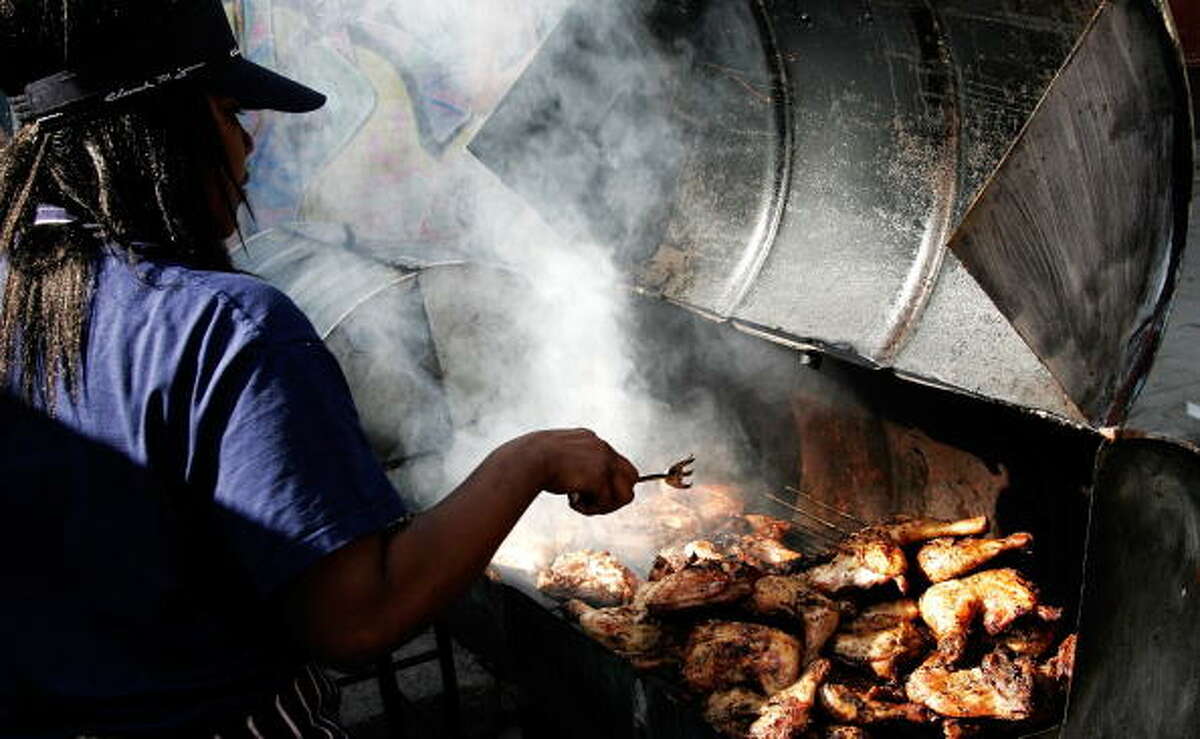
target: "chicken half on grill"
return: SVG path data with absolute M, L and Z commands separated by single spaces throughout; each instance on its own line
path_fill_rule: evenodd
M 830 661 L 818 658 L 808 665 L 799 679 L 792 684 L 772 694 L 764 705 L 758 718 L 750 726 L 748 736 L 752 739 L 790 739 L 801 736 L 809 724 L 811 710 L 815 703 L 818 689 L 831 668 Z
M 691 540 L 683 545 L 674 545 L 663 548 L 658 551 L 647 577 L 648 581 L 655 582 L 690 565 L 703 561 L 718 561 L 726 559 L 726 555 L 717 544 L 709 539 Z
M 790 549 L 778 540 L 765 534 L 751 533 L 742 536 L 730 543 L 729 555 L 765 572 L 780 574 L 792 573 L 807 561 L 807 557 L 800 552 Z
M 1015 570 L 1007 568 L 981 572 L 961 579 L 950 580 L 930 586 L 920 598 L 919 605 L 922 617 L 937 639 L 939 652 L 950 661 L 957 661 L 965 650 L 971 625 L 980 615 L 987 634 L 994 636 L 1004 630 L 1018 618 L 1034 611 L 1039 604 L 1036 588 Z
M 809 569 L 810 580 L 827 592 L 833 593 L 849 588 L 867 589 L 891 581 L 895 582 L 901 593 L 907 593 L 907 561 L 902 547 L 938 537 L 979 534 L 988 526 L 986 515 L 955 521 L 943 521 L 934 519 L 898 518 L 891 522 L 867 527 L 854 534 L 837 546 L 832 562 Z
M 708 529 L 713 528 L 732 518 L 740 515 L 745 507 L 742 496 L 737 489 L 729 485 L 713 484 L 701 484 L 687 490 L 670 490 L 666 494 L 676 501 L 692 509 L 698 517 L 703 528 Z
M 1064 687 L 1069 683 L 1073 675 L 1076 649 L 1077 635 L 1073 633 L 1063 639 L 1054 655 L 1038 668 L 1039 675 L 1046 679 Z
M 841 723 L 858 725 L 897 721 L 921 724 L 933 721 L 935 717 L 927 708 L 915 703 L 884 700 L 872 689 L 855 688 L 847 684 L 837 683 L 826 683 L 819 688 L 820 703 L 824 711 L 834 720 Z
M 1001 647 L 984 656 L 979 666 L 957 671 L 945 663 L 941 655 L 936 654 L 915 670 L 906 681 L 906 693 L 911 701 L 922 704 L 942 715 L 954 718 L 990 718 L 1022 721 L 1032 715 L 1034 707 L 1035 667 L 1033 659 L 1011 655 Z
M 747 734 L 750 725 L 757 719 L 766 700 L 764 696 L 753 690 L 741 686 L 711 693 L 706 700 L 703 715 L 706 721 L 724 735 L 733 739 L 743 739 Z
M 987 642 L 994 646 L 1003 646 L 1018 656 L 1040 657 L 1049 651 L 1054 644 L 1057 633 L 1057 624 L 1043 619 L 1039 614 L 1044 609 L 1038 609 L 1036 613 L 1021 618 L 999 634 L 988 638 Z
M 663 645 L 664 633 L 661 625 L 644 621 L 646 614 L 645 610 L 635 606 L 623 606 L 595 608 L 580 600 L 572 599 L 564 603 L 565 610 L 577 618 L 583 631 L 610 649 L 625 655 L 649 653 Z
M 906 517 L 897 517 L 889 522 L 868 527 L 862 533 L 868 532 L 881 534 L 900 546 L 904 546 L 941 537 L 978 535 L 988 529 L 988 520 L 985 515 L 952 521 Z
M 800 535 L 802 531 L 794 522 L 762 514 L 746 514 L 742 517 L 751 533 L 767 537 L 782 542 L 788 538 Z
M 637 593 L 635 603 L 656 614 L 731 603 L 741 600 L 752 593 L 754 582 L 762 573 L 738 561 L 704 559 L 693 562 L 678 570 L 646 584 Z
M 924 545 L 917 554 L 917 563 L 930 581 L 935 583 L 959 577 L 980 567 L 1004 552 L 1027 548 L 1033 541 L 1032 534 L 1019 532 L 1006 537 L 998 539 L 964 538 L 966 539 L 937 538 Z
M 837 630 L 841 615 L 837 604 L 811 586 L 806 579 L 800 576 L 769 575 L 755 581 L 748 605 L 751 610 L 762 615 L 781 617 L 795 621 L 803 627 L 804 645 L 803 665 L 816 658 L 832 634 Z
M 904 577 L 907 567 L 907 562 L 903 550 L 892 540 L 878 531 L 868 529 L 854 535 L 839 545 L 833 558 L 830 562 L 810 568 L 805 573 L 810 582 L 819 589 L 832 594 L 851 588 L 868 589 L 894 580 L 903 593 L 906 589 Z
M 897 679 L 901 666 L 914 662 L 926 652 L 927 639 L 915 622 L 921 613 L 913 600 L 906 599 L 876 605 L 865 609 L 859 616 L 843 625 L 830 641 L 830 653 L 849 663 L 869 667 L 877 676 L 889 680 Z
M 843 725 L 831 725 L 826 727 L 820 735 L 821 739 L 870 739 L 870 735 L 867 730 L 859 726 Z
M 548 596 L 560 599 L 578 599 L 598 607 L 619 605 L 632 601 L 639 584 L 637 576 L 608 551 L 581 550 L 561 554 L 555 558 L 549 567 L 538 574 L 536 587 Z
M 685 648 L 682 672 L 683 679 L 693 690 L 704 693 L 740 685 L 755 685 L 761 688 L 764 694 L 771 695 L 794 683 L 799 675 L 802 646 L 798 639 L 781 630 L 757 624 L 723 621 L 709 621 L 696 626 L 690 634 Z

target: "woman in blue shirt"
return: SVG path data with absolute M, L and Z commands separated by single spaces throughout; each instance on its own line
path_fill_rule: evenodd
M 637 473 L 631 464 L 588 430 L 535 431 L 498 447 L 438 506 L 410 518 L 371 455 L 341 373 L 303 314 L 280 292 L 231 268 L 223 242 L 235 229 L 252 141 L 236 119 L 242 107 L 304 112 L 322 105 L 322 95 L 242 59 L 218 0 L 0 0 L 0 88 L 14 100 L 18 128 L 0 154 L 0 264 L 5 283 L 0 313 L 0 516 L 9 529 L 0 540 L 0 736 L 338 736 L 332 689 L 310 663 L 356 661 L 386 652 L 425 623 L 479 573 L 538 492 L 571 493 L 571 505 L 584 514 L 607 513 L 629 502 Z

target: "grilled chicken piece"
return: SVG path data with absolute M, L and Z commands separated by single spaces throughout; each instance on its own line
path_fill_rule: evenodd
M 625 654 L 638 654 L 651 652 L 662 644 L 664 635 L 660 625 L 643 621 L 646 614 L 644 609 L 634 606 L 621 606 L 596 609 L 580 600 L 572 599 L 564 604 L 565 609 L 579 620 L 580 625 L 587 634 L 612 650 Z
M 730 555 L 765 572 L 784 574 L 791 572 L 806 561 L 805 555 L 784 546 L 779 540 L 763 534 L 748 534 L 739 538 L 730 548 Z
M 671 546 L 661 549 L 657 554 L 647 578 L 651 582 L 657 581 L 694 563 L 706 560 L 718 561 L 727 557 L 713 541 L 700 539 L 688 542 L 682 545 Z
M 944 719 L 942 723 L 943 739 L 968 739 L 971 737 L 979 736 L 982 732 L 982 727 L 977 724 L 964 722 L 957 719 Z
M 699 518 L 701 525 L 704 529 L 711 529 L 731 518 L 741 515 L 744 509 L 744 502 L 738 490 L 732 486 L 716 484 L 695 485 L 686 491 L 672 490 L 669 494 L 673 499 L 693 510 Z
M 606 533 L 606 542 L 615 537 L 629 541 L 629 549 L 635 547 L 654 549 L 684 541 L 698 538 L 704 528 L 700 516 L 690 507 L 668 492 L 655 492 L 642 493 L 629 505 L 604 517 L 601 522 Z M 628 550 L 622 546 L 621 551 Z
M 1051 680 L 1064 687 L 1069 684 L 1073 674 L 1077 639 L 1077 635 L 1073 633 L 1067 636 L 1060 644 L 1054 656 L 1038 667 L 1039 674 L 1046 679 Z
M 742 563 L 722 560 L 700 560 L 644 586 L 637 594 L 636 603 L 653 613 L 673 612 L 692 608 L 732 603 L 748 596 L 753 591 L 753 583 L 761 573 Z
M 766 699 L 763 695 L 746 688 L 736 687 L 728 690 L 715 692 L 708 696 L 703 713 L 705 720 L 724 735 L 733 739 L 741 739 L 746 736 L 750 724 L 757 719 Z
M 841 543 L 832 561 L 808 569 L 805 574 L 815 586 L 828 593 L 835 593 L 851 587 L 866 589 L 891 581 L 896 581 L 902 592 L 906 589 L 903 578 L 907 568 L 907 563 L 903 552 L 899 546 L 887 537 L 866 529 Z
M 1020 656 L 1039 657 L 1051 649 L 1054 644 L 1056 636 L 1056 629 L 1054 624 L 1031 616 L 1020 619 L 1004 631 L 988 640 L 992 645 L 1002 645 L 1010 651 Z
M 1033 542 L 1032 534 L 1020 532 L 1001 539 L 964 539 L 942 538 L 934 539 L 923 546 L 917 554 L 918 564 L 930 581 L 935 583 L 958 577 L 976 569 L 1006 551 L 1026 548 Z
M 536 587 L 550 597 L 564 599 L 576 598 L 594 606 L 612 606 L 631 602 L 638 587 L 638 577 L 608 552 L 590 550 L 562 553 L 554 559 L 549 568 L 538 573 Z
M 916 703 L 884 701 L 875 696 L 872 691 L 856 689 L 848 685 L 839 683 L 826 683 L 821 686 L 819 695 L 821 704 L 826 713 L 834 720 L 846 724 L 871 724 L 889 721 L 906 721 L 914 723 L 928 723 L 935 719 L 928 709 Z
M 912 620 L 896 620 L 893 625 L 872 628 L 869 621 L 860 623 L 857 619 L 831 638 L 829 650 L 832 654 L 847 662 L 869 667 L 877 676 L 889 680 L 897 679 L 900 667 L 918 659 L 926 650 L 926 638 Z
M 748 605 L 754 612 L 771 616 L 780 616 L 792 619 L 802 624 L 804 631 L 804 654 L 801 664 L 807 664 L 816 658 L 825 644 L 838 627 L 841 616 L 836 603 L 811 587 L 804 577 L 771 575 L 757 579 Z
M 1001 648 L 985 655 L 980 666 L 962 670 L 952 670 L 941 655 L 936 654 L 915 670 L 906 681 L 906 691 L 910 700 L 925 705 L 941 715 L 956 718 L 991 718 L 1022 721 L 1033 713 L 1035 667 L 1033 661 L 1026 657 L 1013 657 Z
M 882 535 L 898 545 L 903 546 L 940 537 L 977 535 L 987 530 L 988 524 L 986 515 L 954 521 L 899 517 L 888 523 L 871 526 L 859 533 L 873 533 Z
M 870 734 L 864 729 L 858 726 L 836 725 L 832 725 L 825 728 L 820 735 L 823 739 L 870 739 Z
M 799 679 L 792 684 L 772 694 L 763 707 L 759 717 L 750 727 L 748 735 L 751 739 L 788 739 L 800 737 L 809 724 L 811 710 L 816 700 L 817 691 L 832 666 L 828 660 L 818 659 L 809 664 Z
M 721 621 L 713 621 L 700 624 L 691 631 L 685 648 L 682 675 L 685 682 L 697 692 L 708 692 L 741 684 L 757 684 L 766 694 L 771 695 L 796 681 L 800 671 L 801 644 L 796 638 L 780 630 L 756 624 Z
M 876 604 L 863 609 L 852 621 L 848 622 L 845 630 L 861 632 L 889 628 L 904 622 L 916 621 L 921 615 L 917 602 L 911 599 L 901 599 Z
M 985 571 L 962 579 L 950 580 L 931 586 L 920 598 L 919 605 L 922 617 L 932 630 L 938 641 L 938 650 L 951 661 L 958 660 L 966 646 L 969 629 L 976 618 L 981 614 L 984 628 L 989 635 L 997 635 L 1020 617 L 1035 610 L 1038 604 L 1037 590 L 1014 569 L 998 569 Z
M 767 537 L 781 542 L 787 537 L 796 535 L 799 531 L 799 527 L 791 521 L 761 514 L 744 514 L 743 518 L 749 527 L 751 533 Z

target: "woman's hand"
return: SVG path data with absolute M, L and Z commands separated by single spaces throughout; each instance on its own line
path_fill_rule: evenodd
M 637 470 L 629 461 L 591 431 L 586 429 L 536 431 L 510 442 L 515 448 L 513 454 L 528 455 L 527 462 L 538 466 L 541 489 L 551 493 L 567 495 L 572 508 L 586 515 L 605 514 L 616 510 L 634 500 L 633 488 L 638 476 Z

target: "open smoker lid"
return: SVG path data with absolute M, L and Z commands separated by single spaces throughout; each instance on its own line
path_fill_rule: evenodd
M 782 343 L 829 352 L 908 376 L 1095 426 L 1120 425 L 1149 367 L 1165 322 L 1184 243 L 1192 172 L 1191 118 L 1181 56 L 1166 8 L 1151 0 L 911 0 L 884 4 L 838 0 L 712 2 L 705 0 L 626 0 L 616 20 L 593 3 L 579 3 L 564 19 L 469 146 L 474 154 L 559 229 L 607 245 L 637 288 Z

